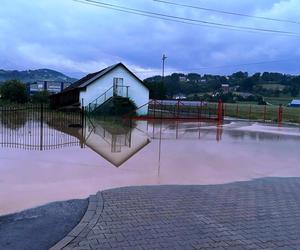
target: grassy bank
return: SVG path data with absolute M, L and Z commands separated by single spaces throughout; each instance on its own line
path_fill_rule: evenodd
M 237 118 L 253 120 L 270 121 L 277 122 L 280 118 L 280 111 L 279 106 L 267 105 L 240 104 L 234 104 L 224 103 L 224 115 Z M 298 108 L 284 107 L 283 105 L 282 110 L 282 121 L 287 122 L 300 123 L 300 109 Z
M 282 104 L 282 105 L 286 106 L 294 99 L 300 99 L 300 96 L 296 97 L 286 96 L 282 96 L 278 97 L 264 97 L 264 100 L 268 103 L 274 105 L 278 105 Z
M 223 108 L 224 116 L 242 119 L 262 121 L 277 122 L 281 120 L 283 122 L 300 123 L 300 108 L 294 108 L 282 106 L 281 109 L 279 106 L 271 105 L 263 105 L 239 103 L 224 103 Z M 179 107 L 176 105 L 150 105 L 151 112 L 151 116 L 160 117 L 161 114 L 164 117 L 170 117 L 174 118 L 178 117 L 182 117 L 207 118 L 213 118 L 218 116 L 218 103 L 208 103 L 201 106 L 190 106 L 180 105 Z

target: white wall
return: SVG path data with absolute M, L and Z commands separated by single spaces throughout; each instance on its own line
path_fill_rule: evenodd
M 123 86 L 129 86 L 128 93 L 129 98 L 134 101 L 137 107 L 139 107 L 149 102 L 149 90 L 126 70 L 121 66 L 119 66 L 113 70 L 94 82 L 89 85 L 86 89 L 86 91 L 80 91 L 80 102 L 83 98 L 83 102 L 85 106 L 92 102 L 102 94 L 106 91 L 113 86 L 113 80 L 115 77 L 119 78 L 123 78 Z M 148 105 L 147 105 L 137 111 L 139 115 L 146 115 L 148 111 Z M 124 87 L 124 96 L 126 91 Z

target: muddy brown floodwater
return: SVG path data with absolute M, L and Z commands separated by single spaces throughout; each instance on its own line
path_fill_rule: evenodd
M 145 122 L 138 122 L 131 128 L 116 128 L 110 124 L 94 121 L 94 126 L 88 126 L 84 132 L 84 140 L 78 139 L 79 129 L 71 131 L 60 131 L 61 135 L 67 135 L 78 141 L 78 145 L 68 145 L 41 151 L 12 148 L 2 141 L 0 152 L 0 215 L 10 213 L 51 202 L 79 198 L 84 198 L 100 190 L 118 187 L 138 185 L 157 185 L 174 184 L 187 185 L 218 184 L 248 180 L 265 177 L 300 177 L 300 128 L 295 126 L 280 127 L 269 125 L 239 121 L 231 121 L 221 126 L 203 123 L 171 123 L 153 124 Z M 24 142 L 19 138 L 27 136 L 27 131 L 18 133 L 18 143 Z M 55 128 L 50 128 L 48 137 L 55 136 Z M 11 134 L 0 138 L 10 138 Z

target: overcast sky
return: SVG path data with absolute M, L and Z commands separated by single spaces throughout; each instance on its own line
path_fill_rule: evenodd
M 221 29 L 211 27 L 179 23 L 105 9 L 69 0 L 1 0 L 0 7 L 0 68 L 24 70 L 28 69 L 51 68 L 76 77 L 99 70 L 106 66 L 122 61 L 142 77 L 161 73 L 161 57 L 164 52 L 168 56 L 166 67 L 167 72 L 189 72 L 221 74 L 228 74 L 240 70 L 253 72 L 274 71 L 295 74 L 300 74 L 300 35 L 291 36 Z M 98 0 L 103 2 L 182 17 L 226 24 L 284 31 L 300 32 L 300 0 L 167 0 L 178 3 L 271 18 L 299 21 L 299 24 L 280 22 L 220 14 L 201 10 L 168 5 L 150 0 Z M 253 64 L 251 63 L 272 61 L 267 63 Z

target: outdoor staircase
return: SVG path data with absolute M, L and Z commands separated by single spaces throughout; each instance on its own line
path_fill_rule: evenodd
M 87 109 L 87 111 L 91 114 L 96 114 L 103 115 L 101 114 L 110 115 L 123 115 L 128 113 L 136 109 L 135 105 L 134 104 L 129 98 L 129 97 L 118 96 L 114 95 L 113 87 L 111 87 L 105 92 L 97 98 L 92 102 L 88 104 Z
M 96 108 L 93 112 L 95 114 L 117 115 L 122 115 L 126 114 L 130 112 L 134 109 L 134 106 L 132 102 L 129 98 L 125 97 L 115 96 L 113 97 L 112 97 L 102 104 Z
M 107 90 L 93 101 L 87 105 L 86 109 L 89 113 L 93 113 L 94 112 L 101 106 L 108 101 L 113 98 L 114 95 L 113 90 L 113 86 Z

